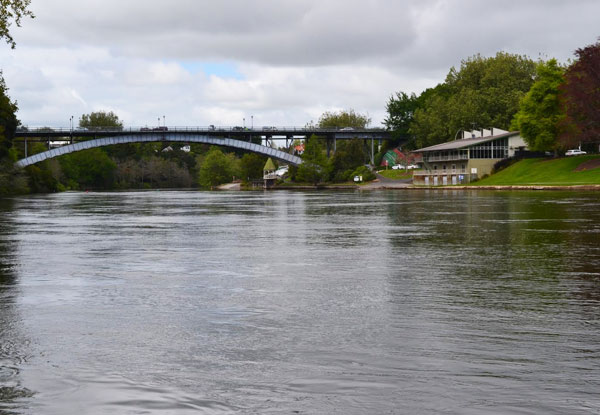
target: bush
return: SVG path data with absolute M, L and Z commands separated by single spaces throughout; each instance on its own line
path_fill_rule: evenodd
M 365 166 L 361 166 L 357 168 L 351 173 L 351 177 L 358 176 L 362 176 L 364 182 L 365 181 L 370 181 L 375 179 L 376 177 L 374 173 L 368 168 Z

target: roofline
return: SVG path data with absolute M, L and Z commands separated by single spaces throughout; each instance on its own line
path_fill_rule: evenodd
M 514 131 L 505 133 L 492 136 L 484 137 L 478 137 L 467 139 L 460 139 L 438 144 L 431 146 L 411 151 L 416 153 L 421 152 L 435 151 L 439 149 L 439 147 L 445 146 L 449 144 L 459 142 L 465 145 L 460 145 L 450 149 L 460 149 L 465 147 L 469 147 L 470 145 L 483 143 L 497 139 L 511 136 L 520 134 L 520 131 Z M 447 147 L 441 150 L 449 150 Z

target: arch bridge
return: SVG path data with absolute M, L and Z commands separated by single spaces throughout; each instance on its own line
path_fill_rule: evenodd
M 371 140 L 371 157 L 373 153 L 373 140 L 387 139 L 389 133 L 382 129 L 325 128 L 279 127 L 248 128 L 242 127 L 160 127 L 124 128 L 64 129 L 58 128 L 18 129 L 14 137 L 24 139 L 26 157 L 18 161 L 15 165 L 23 167 L 66 154 L 87 149 L 111 145 L 131 143 L 164 142 L 198 143 L 229 147 L 268 156 L 292 165 L 302 164 L 300 157 L 272 148 L 268 144 L 274 140 L 285 139 L 287 143 L 295 138 L 307 138 L 313 135 L 326 137 L 328 155 L 331 148 L 335 149 L 336 140 L 359 139 L 364 141 Z M 27 140 L 48 142 L 49 148 L 51 140 L 69 144 L 27 157 Z M 252 143 L 252 138 L 264 140 L 266 145 Z

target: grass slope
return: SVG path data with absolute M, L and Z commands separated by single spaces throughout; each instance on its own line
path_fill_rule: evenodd
M 569 157 L 557 159 L 528 159 L 522 160 L 503 170 L 486 178 L 471 184 L 475 186 L 514 185 L 546 185 L 551 186 L 562 185 L 566 186 L 571 185 L 600 184 L 600 167 L 582 171 L 574 171 L 579 165 L 587 161 L 595 159 L 600 159 L 599 155 L 588 155 L 586 156 Z
M 407 171 L 406 173 L 404 169 L 400 170 L 399 168 L 398 170 L 388 169 L 389 170 L 384 170 L 378 171 L 379 174 L 387 178 L 396 180 L 405 179 L 410 179 L 413 177 L 412 170 Z

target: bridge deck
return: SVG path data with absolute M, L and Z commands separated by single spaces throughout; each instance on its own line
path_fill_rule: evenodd
M 15 138 L 38 138 L 42 139 L 59 138 L 72 138 L 76 140 L 80 138 L 95 138 L 140 135 L 154 135 L 164 133 L 171 135 L 195 135 L 200 134 L 213 137 L 227 137 L 239 139 L 257 137 L 265 137 L 271 139 L 288 139 L 298 137 L 308 137 L 312 135 L 323 136 L 329 139 L 389 139 L 389 132 L 383 129 L 314 128 L 296 127 L 268 127 L 254 128 L 232 127 L 160 127 L 150 128 L 146 127 L 106 128 L 83 129 L 79 128 L 72 129 L 68 128 L 21 128 L 16 131 Z

